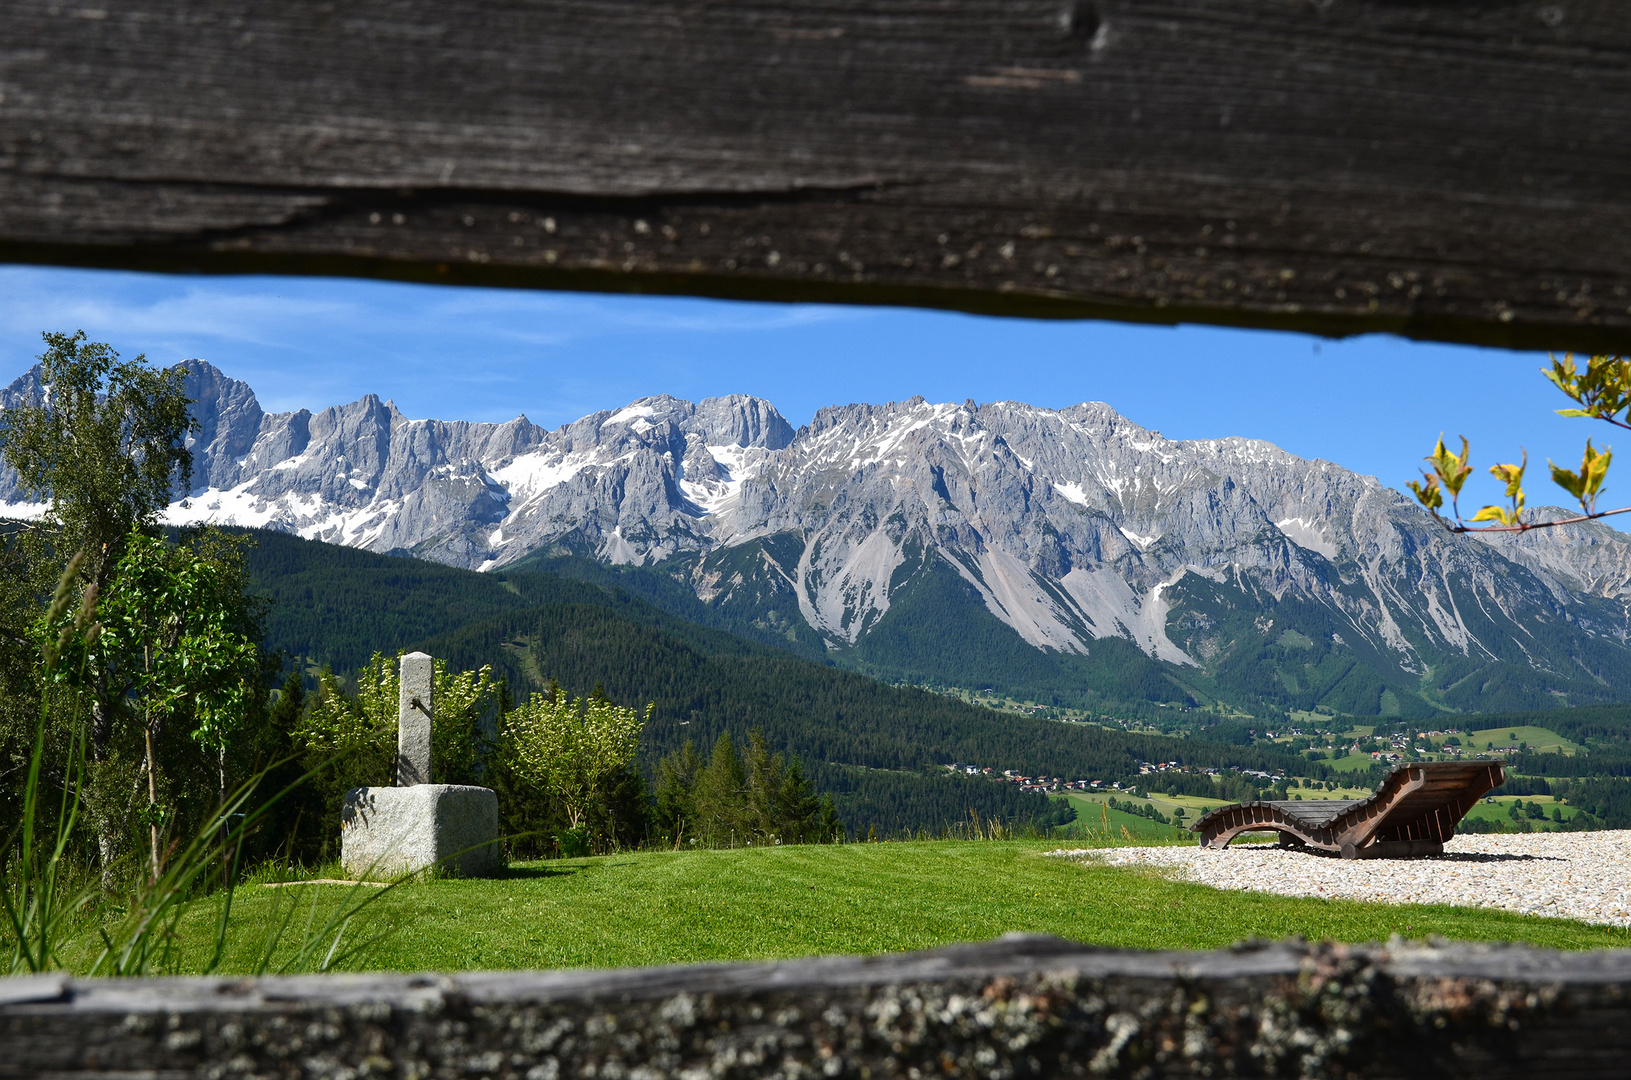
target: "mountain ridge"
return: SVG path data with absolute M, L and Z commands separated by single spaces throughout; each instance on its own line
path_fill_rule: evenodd
M 1631 541 L 1602 524 L 1495 539 L 1450 535 L 1401 494 L 1333 463 L 1299 458 L 1259 439 L 1170 440 L 1095 402 L 1053 411 L 1015 402 L 936 404 L 924 400 L 825 407 L 796 431 L 769 402 L 742 394 L 691 402 L 659 394 L 549 430 L 520 417 L 502 424 L 410 419 L 375 394 L 318 412 L 264 413 L 249 386 L 196 359 L 183 365 L 198 424 L 193 485 L 171 509 L 172 521 L 248 525 L 480 570 L 567 556 L 660 573 L 682 583 L 705 605 L 759 630 L 907 680 L 927 673 L 938 640 L 971 632 L 981 608 L 1061 674 L 1037 692 L 1109 700 L 1118 692 L 1092 690 L 1093 672 L 1110 663 L 1146 700 L 1252 709 L 1336 708 L 1365 715 L 1412 715 L 1483 706 L 1518 708 L 1631 699 Z M 37 368 L 0 393 L 2 407 L 39 395 Z M 14 475 L 0 476 L 0 499 L 22 514 Z M 1129 643 L 1149 664 L 1120 651 Z

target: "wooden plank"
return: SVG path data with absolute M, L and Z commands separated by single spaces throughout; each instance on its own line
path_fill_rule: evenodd
M 1631 1038 L 1631 950 L 1572 953 L 1486 946 L 1359 948 L 1282 943 L 1207 953 L 1155 953 L 1092 949 L 1050 938 L 1015 936 L 996 942 L 908 955 L 617 971 L 200 979 L 0 981 L 0 1076 L 450 1076 L 544 1077 L 657 1075 L 788 1076 L 1242 1075 L 1484 1077 L 1619 1077 Z
M 870 0 L 353 0 L 9 0 L 0 7 L 0 260 L 183 271 L 339 274 L 498 285 L 930 306 L 1013 315 L 1197 321 L 1345 334 L 1368 330 L 1495 345 L 1631 350 L 1631 9 L 1620 0 L 1486 0 Z

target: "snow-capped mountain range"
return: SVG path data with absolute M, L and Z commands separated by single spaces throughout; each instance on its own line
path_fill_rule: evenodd
M 1176 669 L 1215 670 L 1253 625 L 1264 643 L 1284 645 L 1286 631 L 1328 650 L 1347 648 L 1392 671 L 1382 682 L 1406 694 L 1457 671 L 1527 668 L 1529 695 L 1616 698 L 1627 650 L 1631 547 L 1623 533 L 1596 524 L 1494 541 L 1449 535 L 1399 493 L 1326 461 L 1306 461 L 1264 442 L 1241 438 L 1171 441 L 1094 402 L 1055 411 L 1012 402 L 937 404 L 921 400 L 828 407 L 796 431 L 769 402 L 741 394 L 692 402 L 653 396 L 548 431 L 522 417 L 502 424 L 410 419 L 373 395 L 319 412 L 264 413 L 249 386 L 196 359 L 185 364 L 198 427 L 192 488 L 171 506 L 171 520 L 267 527 L 326 541 L 490 571 L 538 553 L 570 553 L 610 563 L 655 566 L 684 580 L 703 602 L 792 611 L 832 651 L 859 650 L 921 573 L 954 574 L 966 594 L 1031 646 L 1050 654 L 1084 656 L 1098 639 L 1118 638 Z M 39 394 L 37 367 L 0 393 L 5 408 Z M 30 512 L 9 473 L 0 477 L 0 498 L 13 516 Z

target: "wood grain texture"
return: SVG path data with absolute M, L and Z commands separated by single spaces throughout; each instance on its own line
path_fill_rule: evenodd
M 1093 949 L 1050 938 L 1013 936 L 1000 941 L 909 955 L 614 971 L 220 979 L 78 980 L 56 977 L 0 981 L 0 1076 L 520 1077 L 759 1076 L 1279 1076 L 1619 1077 L 1631 1042 L 1631 950 L 1570 954 L 1523 948 L 1397 946 L 1392 951 L 1283 943 L 1208 953 L 1152 953 Z
M 178 270 L 341 274 L 541 287 L 935 306 L 1001 314 L 1207 322 L 1343 333 L 1378 331 L 1487 344 L 1631 350 L 1631 9 L 1621 0 L 687 0 L 351 0 L 9 0 L 0 7 L 0 260 Z

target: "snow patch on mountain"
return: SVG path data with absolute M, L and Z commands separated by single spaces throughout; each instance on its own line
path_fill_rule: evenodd
M 1307 518 L 1290 517 L 1275 522 L 1276 527 L 1295 543 L 1304 548 L 1316 552 L 1330 560 L 1337 557 L 1337 545 L 1327 538 L 1318 523 Z
M 1087 506 L 1089 501 L 1081 484 L 1074 482 L 1053 482 L 1052 489 L 1067 501 L 1080 506 Z M 1026 462 L 1028 471 L 1033 467 L 1030 463 Z
M 378 551 L 400 551 L 475 569 L 498 569 L 542 548 L 556 548 L 622 564 L 667 564 L 774 537 L 799 545 L 798 557 L 767 560 L 775 589 L 793 587 L 803 619 L 838 649 L 856 645 L 886 614 L 906 561 L 945 559 L 994 616 L 1039 650 L 1091 653 L 1093 640 L 1124 638 L 1151 656 L 1186 666 L 1201 660 L 1176 644 L 1170 623 L 1201 577 L 1240 593 L 1232 603 L 1272 605 L 1290 598 L 1329 614 L 1343 638 L 1391 654 L 1403 670 L 1426 673 L 1436 649 L 1472 659 L 1511 654 L 1503 643 L 1566 633 L 1625 640 L 1627 618 L 1585 601 L 1631 602 L 1631 542 L 1605 526 L 1504 539 L 1450 536 L 1409 501 L 1369 478 L 1250 439 L 1170 440 L 1094 402 L 1055 411 L 1018 403 L 930 403 L 923 399 L 825 408 L 797 432 L 768 402 L 742 394 L 690 402 L 659 394 L 548 431 L 523 417 L 501 424 L 409 419 L 374 395 L 321 411 L 266 414 L 248 387 L 201 361 L 186 362 L 187 392 L 195 401 L 194 480 L 170 508 L 170 520 L 266 527 Z M 37 370 L 0 392 L 0 409 L 40 398 Z M 0 494 L 11 516 L 37 516 L 10 473 L 0 473 Z M 703 575 L 687 577 L 707 601 L 721 586 Z
M 370 547 L 386 528 L 391 517 L 401 511 L 401 500 L 374 500 L 359 509 L 341 510 L 317 496 L 295 492 L 287 492 L 270 499 L 254 494 L 251 482 L 227 491 L 211 488 L 171 505 L 165 516 L 166 523 L 177 527 L 210 524 L 274 529 L 329 543 L 364 548 Z
M 543 493 L 571 481 L 580 472 L 596 463 L 595 456 L 587 454 L 563 454 L 540 451 L 519 456 L 497 467 L 488 470 L 488 475 L 508 492 L 518 508 Z
M 692 479 L 688 465 L 692 458 L 691 450 L 686 453 L 687 469 L 680 482 L 681 491 L 706 515 L 717 514 L 729 506 L 739 495 L 745 481 L 756 475 L 769 456 L 769 452 L 761 448 L 722 444 L 702 446 L 707 458 L 714 466 L 712 474 Z
M 1146 550 L 1159 539 L 1159 535 L 1141 535 L 1123 526 L 1118 526 L 1119 531 L 1141 551 Z
M 647 421 L 656 414 L 656 409 L 649 405 L 638 404 L 628 406 L 610 415 L 603 421 L 602 426 L 630 425 L 642 421 Z

